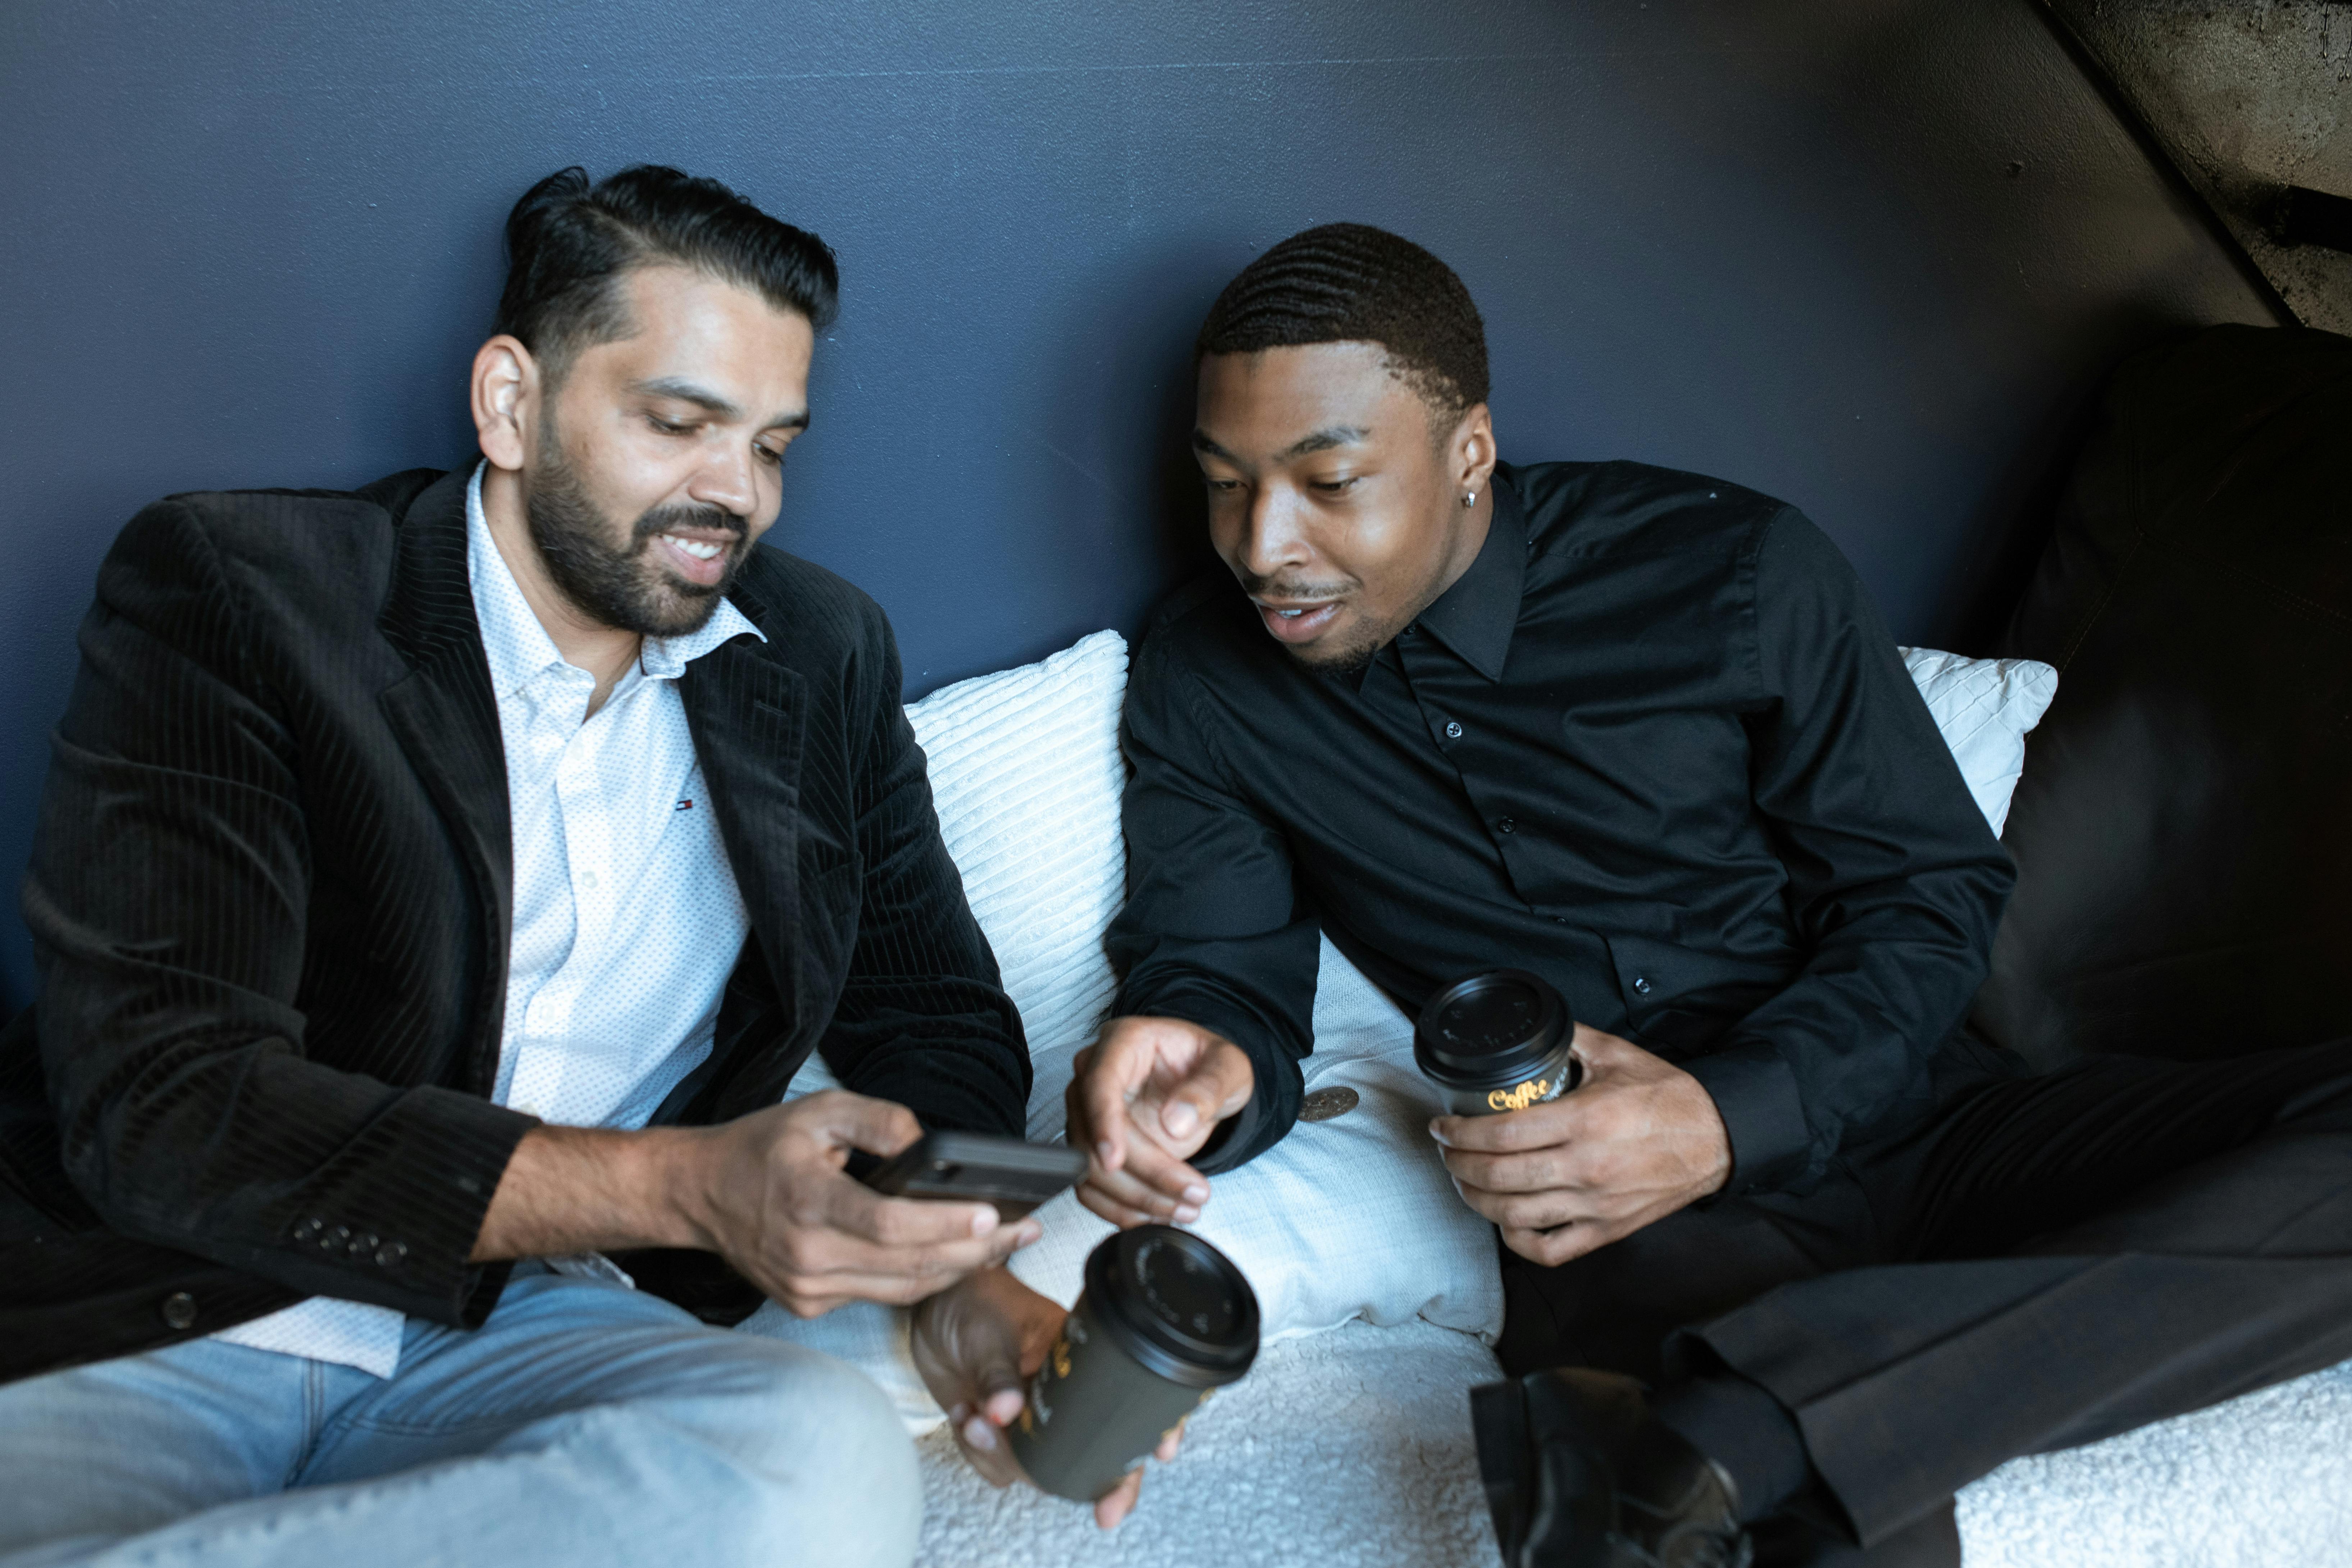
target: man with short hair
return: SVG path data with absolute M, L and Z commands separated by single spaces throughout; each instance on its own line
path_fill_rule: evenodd
M 853 1300 L 908 1302 L 997 1262 L 1035 1234 L 982 1205 L 883 1199 L 843 1173 L 850 1152 L 892 1154 L 929 1127 L 1020 1134 L 1030 1076 L 1019 1023 L 940 837 L 887 622 L 872 600 L 824 571 L 759 544 L 779 512 L 784 453 L 808 426 L 807 370 L 837 292 L 831 252 L 713 182 L 641 166 L 593 184 L 576 168 L 542 181 L 513 208 L 498 327 L 473 360 L 470 395 L 483 460 L 468 472 L 400 474 L 357 491 L 179 495 L 139 514 L 104 563 L 24 893 L 44 990 L 0 1045 L 0 1562 L 906 1563 L 921 1510 L 910 1443 L 880 1391 L 839 1363 L 726 1328 L 769 1297 L 806 1316 Z M 779 1104 L 812 1050 L 847 1089 Z
M 1409 1012 L 1454 980 L 1501 967 L 1535 971 L 1565 994 L 1583 1082 L 1549 1103 L 1430 1124 L 1464 1200 L 1499 1226 L 1507 1313 L 1499 1355 L 1514 1379 L 1473 1398 L 1482 1463 L 1510 1564 L 1732 1565 L 1748 1557 L 1845 1562 L 1859 1537 L 1871 1562 L 1957 1560 L 1952 1492 L 2017 1454 L 2083 1443 L 2352 1355 L 2352 1043 L 2196 1066 L 2112 1058 L 2036 1077 L 1963 1026 L 2013 876 L 1857 579 L 1830 541 L 1791 508 L 1734 484 L 1627 463 L 1501 464 L 1489 410 L 1484 328 L 1466 289 L 1438 258 L 1392 234 L 1340 224 L 1272 247 L 1223 290 L 1199 336 L 1196 447 L 1222 574 L 1176 595 L 1138 650 L 1127 697 L 1129 903 L 1109 936 L 1123 989 L 1070 1089 L 1070 1139 L 1095 1157 L 1083 1201 L 1118 1224 L 1195 1218 L 1210 1183 L 1284 1137 L 1299 1113 L 1320 931 Z M 970 1382 L 965 1441 L 1004 1474 L 986 1430 L 1021 1405 L 1003 1369 Z M 1005 1293 L 996 1310 L 1033 1346 L 1058 1309 Z M 951 1316 L 969 1285 L 925 1305 L 921 1322 Z

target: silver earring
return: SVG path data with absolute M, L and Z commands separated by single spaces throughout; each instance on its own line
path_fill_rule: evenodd
M 1462 503 L 1465 509 L 1475 506 L 1477 493 L 1474 490 L 1464 492 Z

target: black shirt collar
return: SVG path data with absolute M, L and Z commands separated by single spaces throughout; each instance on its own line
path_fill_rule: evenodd
M 1501 679 L 1519 613 L 1526 574 L 1528 525 L 1517 491 L 1497 472 L 1491 482 L 1494 507 L 1487 535 L 1479 552 L 1466 572 L 1417 618 L 1416 626 L 1431 634 L 1491 681 Z

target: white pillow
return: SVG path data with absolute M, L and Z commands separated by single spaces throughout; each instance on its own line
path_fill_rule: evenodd
M 1129 659 L 1125 641 L 1106 629 L 1038 663 L 946 686 L 908 708 L 908 718 L 923 749 L 943 838 L 962 876 L 966 897 L 999 962 L 1005 988 L 1023 1016 L 1031 1052 L 1059 1075 L 1033 1092 L 1032 1139 L 1058 1139 L 1070 1058 L 1093 1037 L 1116 987 L 1101 935 L 1125 899 L 1124 847 L 1118 810 L 1126 773 L 1117 737 Z M 943 1420 L 908 1355 L 908 1312 L 872 1303 L 852 1303 L 815 1320 L 801 1321 L 772 1301 L 762 1306 L 741 1328 L 804 1345 L 859 1367 L 889 1394 L 911 1430 L 920 1433 Z M 787 1099 L 838 1086 L 821 1058 L 813 1056 L 793 1078 Z
M 962 876 L 967 899 L 999 962 L 1005 989 L 1022 1014 L 1032 1055 L 1089 1043 L 1110 1002 L 1117 984 L 1102 945 L 1103 932 L 1124 901 L 1125 867 L 1118 806 L 1127 772 L 1118 740 L 1128 665 L 1127 645 L 1118 632 L 1106 629 L 1041 662 L 946 686 L 908 708 L 908 717 L 924 751 L 943 838 Z
M 1903 648 L 1898 650 L 1979 807 L 1997 837 L 2001 833 L 2024 760 L 2024 735 L 2035 727 L 2055 695 L 2059 674 L 2051 665 L 2030 659 L 1978 659 L 1932 649 Z

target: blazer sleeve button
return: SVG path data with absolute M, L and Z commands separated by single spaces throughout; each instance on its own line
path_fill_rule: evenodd
M 186 1331 L 194 1325 L 198 1316 L 198 1306 L 194 1295 L 184 1291 L 175 1291 L 165 1297 L 161 1306 L 161 1315 L 167 1327 L 175 1331 Z
M 374 1255 L 374 1260 L 379 1267 L 389 1268 L 398 1265 L 406 1256 L 408 1249 L 404 1244 L 394 1241 L 386 1244 L 377 1249 Z

